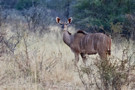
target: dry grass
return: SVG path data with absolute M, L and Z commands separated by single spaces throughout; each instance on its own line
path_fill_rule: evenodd
M 0 90 L 83 90 L 85 89 L 79 77 L 79 76 L 74 67 L 74 56 L 72 52 L 69 47 L 64 44 L 62 40 L 62 36 L 61 31 L 60 31 L 58 26 L 54 26 L 49 28 L 50 32 L 45 33 L 44 35 L 40 37 L 38 33 L 34 34 L 35 33 L 30 33 L 25 31 L 26 35 L 23 36 L 24 39 L 22 39 L 15 49 L 15 50 L 14 54 L 5 54 L 1 57 L 0 58 Z M 112 59 L 114 55 L 119 60 L 121 60 L 124 47 L 125 48 L 127 48 L 128 44 L 125 40 L 121 40 L 117 39 L 113 41 L 113 43 L 117 43 L 112 45 Z M 88 65 L 92 65 L 93 59 L 99 55 L 91 55 L 93 56 L 89 56 Z M 133 48 L 133 44 L 130 44 L 129 53 L 130 54 L 134 51 Z M 75 32 L 74 28 L 70 28 L 71 32 Z M 82 61 L 80 60 L 78 65 L 83 65 Z M 11 27 L 10 26 L 8 30 L 6 27 L 7 31 L 11 29 Z M 7 32 L 9 36 L 11 34 Z M 25 27 L 21 27 L 23 28 L 22 31 Z M 131 59 L 134 60 L 134 58 Z
M 25 40 L 22 39 L 20 43 L 18 44 L 14 53 L 15 54 L 5 54 L 1 57 L 0 58 L 0 72 L 0 90 L 33 90 L 31 89 L 38 90 L 61 90 L 65 89 L 72 90 L 79 88 L 83 88 L 80 81 L 78 77 L 74 71 L 74 66 L 73 61 L 74 57 L 72 52 L 71 51 L 68 46 L 67 46 L 62 42 L 62 38 L 61 33 L 58 27 L 56 25 L 54 29 L 50 28 L 50 32 L 44 34 L 44 36 L 40 37 L 39 36 L 37 32 L 37 34 L 25 32 L 28 34 L 24 36 Z M 27 51 L 26 53 L 26 49 L 27 47 Z

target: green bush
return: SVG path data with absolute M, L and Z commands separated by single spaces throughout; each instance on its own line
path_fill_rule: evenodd
M 133 4 L 134 3 L 133 0 L 112 0 L 114 1 L 106 0 L 84 0 L 86 1 L 82 0 L 77 0 L 77 2 L 74 6 L 75 10 L 74 11 L 74 21 L 77 26 L 77 27 L 86 28 L 90 29 L 91 26 L 96 26 L 94 25 L 101 27 L 99 26 L 103 26 L 106 31 L 111 32 L 111 23 L 115 23 L 114 24 L 119 22 L 120 23 L 124 22 L 125 18 L 124 16 L 127 14 L 133 13 L 135 8 Z
M 27 9 L 33 6 L 33 5 L 37 5 L 39 1 L 40 0 L 19 0 L 15 7 L 16 9 L 20 10 Z

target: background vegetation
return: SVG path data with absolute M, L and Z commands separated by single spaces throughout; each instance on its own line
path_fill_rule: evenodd
M 112 34 L 118 32 L 116 33 L 124 34 L 124 36 L 129 37 L 135 38 L 130 34 L 133 33 L 129 30 L 126 30 L 126 27 L 123 26 L 132 26 L 128 24 L 131 22 L 129 21 L 128 23 L 129 17 L 126 17 L 130 15 L 130 16 L 134 17 L 135 7 L 135 1 L 133 0 L 84 0 L 86 1 L 82 0 L 46 0 L 10 0 L 10 2 L 7 0 L 1 0 L 0 4 L 1 6 L 1 8 L 12 9 L 19 10 L 17 11 L 21 12 L 27 9 L 27 10 L 31 8 L 46 8 L 46 9 L 51 11 L 57 15 L 52 14 L 52 15 L 57 16 L 59 16 L 67 19 L 68 18 L 72 16 L 74 19 L 74 23 L 76 27 L 82 29 L 86 30 L 90 32 L 99 32 L 110 33 Z M 119 27 L 122 29 L 118 30 L 115 30 L 111 27 Z M 44 12 L 40 12 L 38 13 L 42 13 Z M 133 20 L 132 23 L 134 22 Z M 134 28 L 133 25 L 132 27 Z M 52 18 L 54 18 L 53 16 Z M 133 29 L 132 31 L 134 31 Z
M 135 47 L 134 43 L 135 37 L 135 0 L 9 0 L 0 0 L 0 90 L 58 90 L 90 90 L 88 89 L 97 90 L 134 90 L 135 86 L 135 66 L 135 51 Z M 108 61 L 103 62 L 100 60 L 98 55 L 87 56 L 88 60 L 87 63 L 89 64 L 85 67 L 80 59 L 79 64 L 78 62 L 79 69 L 75 69 L 74 64 L 74 58 L 73 54 L 69 48 L 63 43 L 62 38 L 62 34 L 60 30 L 60 26 L 55 21 L 56 16 L 59 16 L 65 22 L 69 17 L 73 17 L 73 21 L 71 27 L 70 25 L 69 30 L 72 34 L 76 32 L 76 30 L 81 29 L 91 33 L 98 32 L 102 32 L 111 35 L 112 39 L 112 54 Z

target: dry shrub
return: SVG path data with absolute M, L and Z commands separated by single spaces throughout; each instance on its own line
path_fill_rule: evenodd
M 135 65 L 132 61 L 131 59 L 135 53 L 133 51 L 133 53 L 129 55 L 128 53 L 128 49 L 127 49 L 123 50 L 123 52 L 122 59 L 114 58 L 116 57 L 110 58 L 107 60 L 100 60 L 99 58 L 95 58 L 94 61 L 95 61 L 93 65 L 88 66 L 84 67 L 82 67 L 79 69 L 78 70 L 79 75 L 80 79 L 85 87 L 86 90 L 88 90 L 92 88 L 93 88 L 93 90 L 97 89 L 100 90 L 122 90 L 123 86 L 126 86 L 128 88 L 134 87 L 132 85 L 133 82 L 134 84 L 133 77 L 131 80 L 131 77 L 135 76 L 135 74 L 133 73 L 135 69 L 134 67 Z M 125 57 L 126 55 L 126 59 Z M 132 72 L 132 76 L 131 74 Z
M 121 85 L 125 84 L 125 83 L 127 80 L 128 73 L 126 68 L 125 67 L 126 63 L 120 62 L 120 65 L 117 64 L 119 63 L 112 63 L 108 60 L 104 61 L 103 61 L 96 63 L 96 65 L 99 70 L 100 77 L 101 81 L 103 87 L 101 87 L 105 90 L 109 90 L 113 89 L 111 90 L 115 89 L 116 90 L 120 90 L 121 86 Z

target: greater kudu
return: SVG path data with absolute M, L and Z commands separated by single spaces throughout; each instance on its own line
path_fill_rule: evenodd
M 72 18 L 70 18 L 69 17 L 68 22 L 61 22 L 59 17 L 56 17 L 56 22 L 60 24 L 61 26 L 62 24 L 63 36 L 63 40 L 65 43 L 66 44 L 69 46 L 74 53 L 75 55 L 75 65 L 77 65 L 77 63 L 79 60 L 79 56 L 80 54 L 82 58 L 84 63 L 86 63 L 86 56 L 85 56 L 86 54 L 90 55 L 98 53 L 101 59 L 105 60 L 106 58 L 107 60 L 107 55 L 111 55 L 111 38 L 108 36 L 102 33 L 87 33 L 83 31 L 80 30 L 75 33 L 76 34 L 71 34 L 68 30 L 68 23 L 69 25 L 72 21 Z

